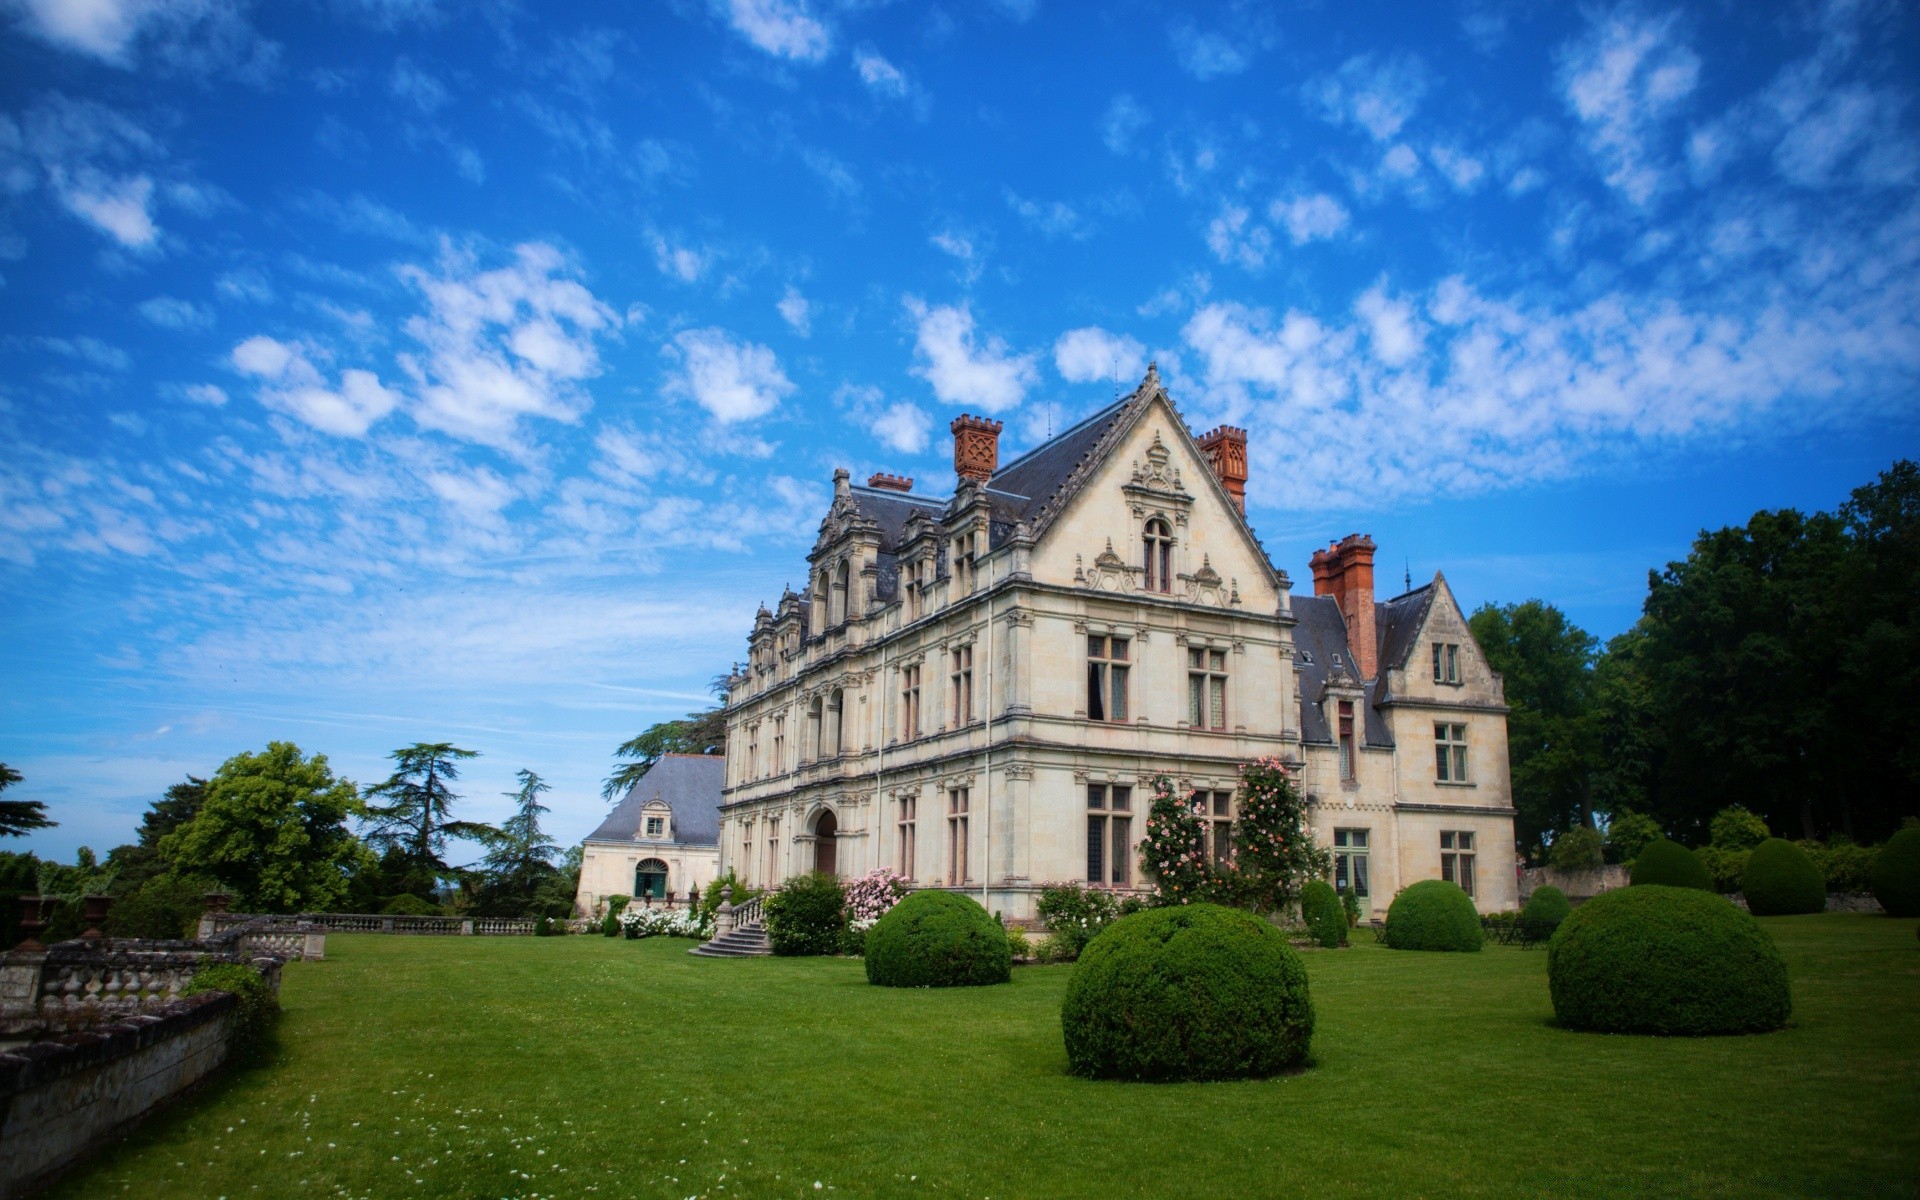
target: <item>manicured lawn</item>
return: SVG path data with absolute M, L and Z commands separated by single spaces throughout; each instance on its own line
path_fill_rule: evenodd
M 1814 1196 L 1915 1195 L 1920 1157 L 1920 950 L 1912 920 L 1829 915 L 1767 920 L 1791 963 L 1796 1023 L 1785 1032 L 1741 1039 L 1667 1040 L 1575 1034 L 1552 1027 L 1543 952 L 1494 947 L 1474 956 L 1393 952 L 1369 945 L 1306 956 L 1319 1018 L 1311 1070 L 1265 1082 L 1168 1086 L 1091 1083 L 1066 1076 L 1057 1012 L 1070 967 L 1019 968 L 1010 987 L 900 992 L 868 987 L 857 960 L 696 960 L 679 941 L 330 937 L 327 962 L 287 969 L 283 1049 L 276 1065 L 229 1078 L 142 1129 L 125 1145 L 65 1182 L 58 1196 L 676 1197 L 782 1196 L 1153 1197 L 1509 1195 Z

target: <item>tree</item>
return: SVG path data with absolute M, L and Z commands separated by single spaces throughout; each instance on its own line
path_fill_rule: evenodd
M 532 912 L 537 896 L 558 872 L 552 860 L 559 851 L 557 844 L 540 829 L 539 818 L 550 810 L 539 803 L 539 796 L 550 789 L 535 772 L 523 769 L 517 773 L 522 785 L 518 791 L 505 794 L 515 801 L 515 811 L 492 836 L 484 863 L 485 872 L 474 896 L 474 911 L 487 916 L 556 915 Z
M 53 827 L 59 824 L 45 816 L 45 803 L 40 801 L 0 800 L 0 836 L 22 836 L 32 830 Z M 23 775 L 0 762 L 0 791 L 23 781 Z
M 603 785 L 603 799 L 610 800 L 630 789 L 663 756 L 670 753 L 712 755 L 725 754 L 725 711 L 723 706 L 689 714 L 683 719 L 657 723 L 615 749 L 616 759 L 633 760 L 618 763 Z
M 1508 712 L 1508 740 L 1517 844 L 1531 852 L 1554 832 L 1593 824 L 1593 775 L 1598 756 L 1598 727 L 1593 710 L 1595 639 L 1553 606 L 1537 599 L 1507 606 L 1481 605 L 1468 621 L 1491 667 L 1503 676 Z
M 1277 758 L 1266 757 L 1243 765 L 1237 818 L 1233 826 L 1234 855 L 1233 872 L 1239 876 L 1238 891 L 1252 901 L 1257 912 L 1281 911 L 1297 898 L 1307 880 L 1323 878 L 1331 867 L 1330 854 L 1315 845 L 1306 819 L 1305 805 L 1289 767 Z
M 355 784 L 334 776 L 324 755 L 307 756 L 293 743 L 274 741 L 262 753 L 243 753 L 226 760 L 207 783 L 197 814 L 159 839 L 158 847 L 174 875 L 207 875 L 235 896 L 240 910 L 259 912 L 323 911 L 336 907 L 346 893 L 349 873 L 363 864 L 368 854 L 346 823 L 363 812 Z
M 116 870 L 115 895 L 124 900 L 149 880 L 166 874 L 169 864 L 159 850 L 159 844 L 164 837 L 192 819 L 204 804 L 208 781 L 189 774 L 185 781 L 170 785 L 161 798 L 150 805 L 137 831 L 136 842 L 115 847 L 109 854 L 107 862 Z
M 1141 849 L 1143 874 L 1156 886 L 1156 902 L 1165 905 L 1190 903 L 1205 898 L 1211 881 L 1201 810 L 1194 796 L 1177 797 L 1171 781 L 1163 776 L 1155 780 Z
M 477 757 L 479 753 L 444 743 L 417 743 L 391 753 L 398 767 L 392 776 L 366 793 L 385 802 L 366 806 L 365 841 L 378 850 L 398 853 L 417 878 L 445 879 L 457 874 L 443 859 L 448 838 L 467 838 L 490 844 L 499 832 L 486 824 L 453 820 L 450 813 L 459 796 L 449 786 L 459 778 L 459 762 Z

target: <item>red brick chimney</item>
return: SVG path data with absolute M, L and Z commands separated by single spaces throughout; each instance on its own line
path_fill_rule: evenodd
M 1245 485 L 1248 478 L 1247 433 L 1243 428 L 1222 425 L 1203 435 L 1198 442 L 1198 446 L 1208 459 L 1211 470 L 1232 498 L 1238 510 L 1245 515 Z
M 885 473 L 876 473 L 870 476 L 867 484 L 869 488 L 907 493 L 911 491 L 913 480 L 909 477 L 901 477 Z
M 1004 423 L 963 413 L 952 421 L 949 428 L 954 437 L 954 470 L 959 477 L 985 483 L 997 469 L 998 455 L 997 440 Z
M 1315 596 L 1333 596 L 1345 621 L 1354 674 L 1364 681 L 1374 679 L 1378 668 L 1378 651 L 1374 601 L 1373 563 L 1376 546 L 1368 534 L 1352 534 L 1313 555 L 1310 562 L 1314 577 Z

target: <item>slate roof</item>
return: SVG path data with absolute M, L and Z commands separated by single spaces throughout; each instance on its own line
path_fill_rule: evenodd
M 1303 741 L 1331 744 L 1335 736 L 1331 724 L 1319 703 L 1329 678 L 1339 672 L 1354 676 L 1353 663 L 1344 618 L 1332 596 L 1295 596 L 1290 603 L 1297 623 L 1292 633 L 1296 651 L 1295 665 L 1300 689 L 1300 718 Z M 1387 723 L 1377 708 L 1379 679 L 1369 686 L 1364 702 L 1362 735 L 1365 746 L 1391 747 L 1393 743 Z
M 1406 668 L 1418 634 L 1424 623 L 1436 592 L 1434 585 L 1429 583 L 1376 605 L 1376 627 L 1381 639 L 1379 661 L 1380 671 Z
M 628 791 L 588 840 L 624 842 L 638 839 L 644 806 L 658 797 L 672 810 L 673 841 L 677 844 L 717 846 L 719 839 L 719 809 L 724 781 L 725 757 L 718 755 L 665 754 Z

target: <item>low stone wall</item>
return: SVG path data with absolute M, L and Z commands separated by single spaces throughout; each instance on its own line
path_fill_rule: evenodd
M 41 951 L 13 951 L 0 955 L 0 1036 L 31 1036 L 98 1025 L 178 998 L 199 968 L 218 962 L 244 962 L 260 972 L 277 992 L 281 958 L 246 952 L 248 937 L 229 938 L 230 944 L 97 939 L 62 942 Z
M 110 1139 L 121 1134 L 155 1108 L 203 1080 L 227 1060 L 237 1000 L 226 992 L 212 992 L 156 1004 L 104 1025 L 0 1053 L 0 1200 L 21 1195 Z
M 1558 887 L 1575 904 L 1604 892 L 1628 886 L 1630 879 L 1629 869 L 1622 865 L 1608 865 L 1588 870 L 1568 870 L 1550 867 L 1521 869 L 1518 892 L 1520 902 L 1523 906 L 1533 891 L 1548 885 Z
M 533 936 L 536 922 L 530 918 L 484 918 L 372 914 L 307 913 L 292 915 L 265 915 L 209 911 L 201 920 L 199 931 L 201 939 L 209 939 L 238 928 L 246 928 L 251 939 L 285 938 L 291 946 L 291 938 L 308 935 L 317 935 L 323 952 L 325 933 L 382 933 L 435 936 Z

